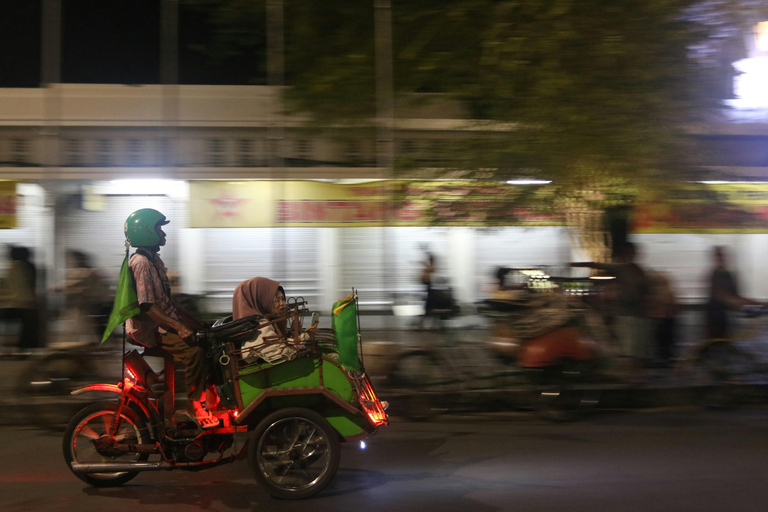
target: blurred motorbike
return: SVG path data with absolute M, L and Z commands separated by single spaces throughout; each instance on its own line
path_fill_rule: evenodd
M 440 413 L 468 402 L 494 399 L 533 410 L 542 418 L 552 421 L 573 421 L 598 403 L 600 392 L 593 380 L 602 360 L 603 352 L 591 335 L 586 311 L 566 301 L 561 295 L 533 293 L 527 289 L 503 298 L 485 300 L 482 311 L 492 324 L 488 337 L 478 342 L 459 338 L 457 331 L 444 333 L 436 344 L 411 347 L 401 352 L 393 364 L 388 383 L 393 392 L 399 392 L 404 414 L 412 420 L 428 420 Z

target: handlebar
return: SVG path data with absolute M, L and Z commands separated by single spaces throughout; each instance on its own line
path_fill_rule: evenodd
M 764 305 L 747 305 L 743 306 L 738 310 L 742 317 L 751 318 L 761 316 L 768 315 L 768 306 Z

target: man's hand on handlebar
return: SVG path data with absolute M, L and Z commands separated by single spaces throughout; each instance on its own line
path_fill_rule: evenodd
M 195 340 L 195 332 L 184 324 L 180 323 L 177 329 L 177 333 L 183 340 L 189 344 Z

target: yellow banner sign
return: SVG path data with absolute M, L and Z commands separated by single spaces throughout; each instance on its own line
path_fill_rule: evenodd
M 235 182 L 200 181 L 190 183 L 190 227 L 354 227 L 393 225 L 413 226 L 434 224 L 449 225 L 549 225 L 562 223 L 561 217 L 548 213 L 541 213 L 518 207 L 504 207 L 502 203 L 514 193 L 511 187 L 501 184 L 453 181 L 449 182 L 431 182 L 383 181 L 349 185 L 309 181 L 269 181 Z
M 634 231 L 640 233 L 768 233 L 768 184 L 725 184 L 709 185 L 691 184 L 676 184 L 660 198 L 650 199 L 641 203 L 635 208 L 633 222 Z
M 17 227 L 17 204 L 16 181 L 4 181 L 4 180 L 0 182 L 0 229 L 8 229 Z

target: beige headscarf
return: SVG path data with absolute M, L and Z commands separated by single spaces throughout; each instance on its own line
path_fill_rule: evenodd
M 238 284 L 233 296 L 233 320 L 237 320 L 241 318 L 253 315 L 258 315 L 265 316 L 273 312 L 274 302 L 274 298 L 278 290 L 282 288 L 277 281 L 262 277 L 256 277 Z

